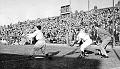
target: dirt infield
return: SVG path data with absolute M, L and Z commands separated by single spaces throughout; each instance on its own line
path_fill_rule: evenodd
M 98 46 L 91 46 L 89 48 L 86 49 L 90 52 L 88 52 L 88 56 L 84 58 L 79 57 L 79 55 L 80 53 L 71 53 L 71 54 L 67 54 L 71 52 L 75 49 L 75 47 L 72 47 L 72 48 L 65 45 L 59 45 L 59 44 L 49 44 L 49 46 L 52 46 L 53 47 L 47 48 L 50 49 L 52 51 L 53 50 L 53 51 L 56 51 L 56 50 L 61 50 L 62 52 L 58 54 L 57 56 L 55 56 L 52 59 L 48 59 L 48 58 L 36 59 L 30 56 L 30 55 L 28 55 L 29 50 L 28 49 L 31 49 L 32 48 L 32 46 L 25 47 L 23 46 L 23 47 L 16 47 L 15 45 L 14 50 L 13 50 L 13 48 L 10 47 L 6 47 L 4 46 L 3 48 L 0 48 L 1 50 L 0 51 L 4 51 L 4 55 L 3 52 L 1 52 L 1 54 L 0 54 L 1 57 L 0 57 L 0 69 L 120 69 L 120 47 L 119 46 L 114 47 L 114 49 L 111 48 L 111 46 L 109 46 L 107 47 L 108 55 L 109 55 L 109 58 L 101 58 L 101 56 L 97 55 L 94 54 L 97 53 L 96 49 L 100 48 Z M 6 53 L 11 52 L 14 53 L 14 54 L 5 54 L 5 51 L 7 51 Z M 15 53 L 19 53 L 19 51 L 21 51 L 19 55 L 15 55 Z M 25 52 L 26 52 L 27 55 L 23 55 L 23 53 L 25 54 Z M 20 49 L 18 52 L 18 49 Z M 65 55 L 65 56 L 62 56 L 62 55 Z M 8 49 L 9 51 L 7 51 Z M 21 53 L 22 55 L 20 55 Z M 7 49 L 4 49 L 7 48 Z M 61 47 L 61 46 L 63 46 Z M 21 49 L 23 49 L 21 50 Z M 25 51 L 24 50 L 25 50 Z M 14 52 L 13 52 L 14 51 Z

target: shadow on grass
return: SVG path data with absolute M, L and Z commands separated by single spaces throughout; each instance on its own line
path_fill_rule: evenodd
M 101 62 L 99 60 L 95 59 L 88 59 L 77 57 L 79 58 L 64 57 L 52 57 L 52 59 L 44 58 L 36 59 L 32 57 L 28 56 L 15 55 L 5 54 L 0 54 L 1 58 L 0 56 L 0 69 L 100 69 Z
M 67 53 L 68 54 L 63 55 L 63 57 L 67 55 L 71 55 L 77 53 L 82 53 L 80 51 L 76 51 L 78 50 L 76 49 L 72 51 Z M 85 50 L 85 53 L 88 54 L 93 54 L 94 52 L 89 50 Z

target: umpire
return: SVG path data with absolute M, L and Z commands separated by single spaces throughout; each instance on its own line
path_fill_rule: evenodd
M 106 30 L 101 26 L 103 25 L 95 25 L 93 28 L 97 31 L 98 37 L 100 37 L 102 41 L 103 42 L 99 45 L 100 51 L 100 55 L 105 58 L 108 58 L 108 56 L 106 52 L 105 48 L 111 40 L 112 35 Z

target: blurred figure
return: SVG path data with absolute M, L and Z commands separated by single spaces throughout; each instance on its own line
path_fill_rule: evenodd
M 12 45 L 20 45 L 17 39 Z
M 3 40 L 0 40 L 0 44 L 1 43 L 5 45 L 9 44 L 8 43 L 5 39 L 1 39 Z
M 41 26 L 37 26 L 35 27 L 36 31 L 30 34 L 27 34 L 28 39 L 29 38 L 33 38 L 36 37 L 37 42 L 35 43 L 33 52 L 33 56 L 37 54 L 36 53 L 41 49 L 41 51 L 44 55 L 43 47 L 44 49 L 45 43 L 45 39 L 41 30 Z M 37 57 L 36 56 L 36 58 L 37 58 Z
M 93 27 L 96 31 L 97 29 L 97 33 L 100 38 L 102 41 L 102 42 L 103 43 L 99 44 L 100 50 L 100 55 L 105 58 L 108 58 L 108 56 L 105 49 L 108 43 L 110 42 L 112 35 L 100 25 L 97 25 Z
M 31 43 L 30 44 L 30 39 L 25 35 L 27 34 L 22 34 L 19 44 L 22 45 L 30 45 Z

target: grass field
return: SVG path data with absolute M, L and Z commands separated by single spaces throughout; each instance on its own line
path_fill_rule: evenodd
M 25 48 L 26 51 L 25 52 L 28 54 L 29 50 L 33 47 L 29 46 L 26 49 L 26 47 L 21 47 L 21 48 L 19 47 L 19 48 L 15 46 L 16 47 L 12 48 L 8 47 L 0 48 L 0 69 L 120 69 L 120 47 L 118 46 L 114 47 L 114 51 L 111 47 L 112 46 L 108 46 L 107 49 L 109 57 L 110 58 L 101 58 L 101 56 L 97 55 L 94 54 L 98 52 L 95 50 L 99 48 L 96 46 L 91 46 L 86 49 L 89 51 L 89 52 L 87 57 L 83 58 L 79 57 L 79 54 L 81 53 L 71 53 L 71 54 L 69 53 L 75 49 L 76 48 L 68 47 L 64 46 L 66 45 L 57 45 L 49 44 L 50 47 L 51 45 L 51 47 L 46 50 L 50 50 L 49 49 L 52 51 L 52 50 L 54 51 L 61 50 L 61 53 L 57 54 L 59 55 L 54 56 L 50 59 L 46 58 L 36 59 L 33 57 L 29 55 L 24 55 L 22 54 L 24 53 L 24 48 Z M 11 53 L 15 52 L 13 53 L 15 54 L 5 54 L 9 52 L 13 52 Z M 14 50 L 14 49 L 20 49 L 18 52 L 17 50 Z M 19 53 L 21 54 L 17 55 L 14 53 Z M 9 48 L 7 49 L 3 49 L 5 48 Z M 6 53 L 4 52 L 7 51 Z M 64 55 L 66 56 L 61 56 Z M 22 51 L 21 49 L 23 49 Z M 20 53 L 19 51 L 21 51 Z M 61 47 L 62 46 L 64 47 Z

